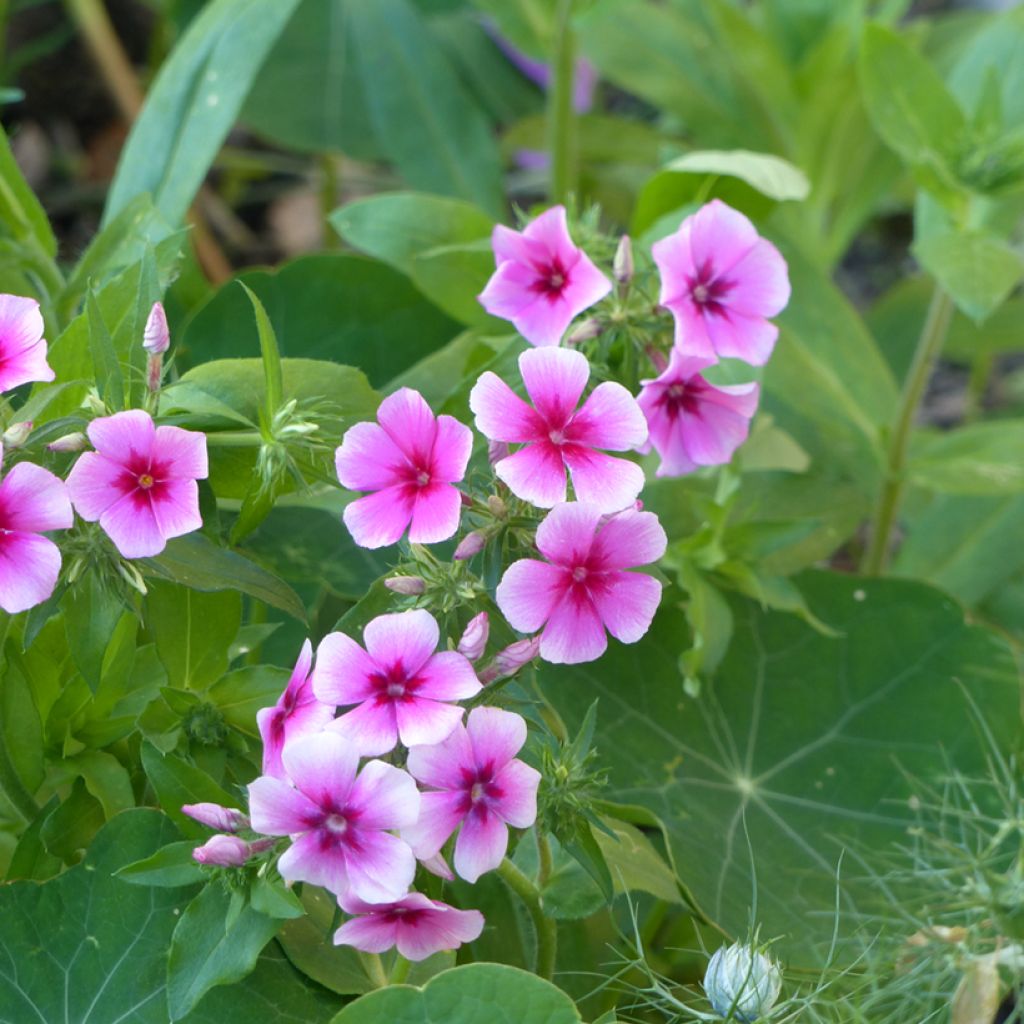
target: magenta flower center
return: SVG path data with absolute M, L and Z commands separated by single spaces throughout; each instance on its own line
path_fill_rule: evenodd
M 550 264 L 537 267 L 538 275 L 532 286 L 532 290 L 546 296 L 550 299 L 558 298 L 566 285 L 568 277 L 568 272 L 559 258 L 555 257 Z
M 588 577 L 588 569 L 584 566 L 577 566 L 572 571 L 572 578 L 576 583 L 581 583 Z
M 419 685 L 419 680 L 414 676 L 410 678 L 404 665 L 399 661 L 372 676 L 370 680 L 376 691 L 377 702 L 384 703 L 401 701 L 412 698 Z
M 734 288 L 734 282 L 714 277 L 714 272 L 709 262 L 705 262 L 697 270 L 695 277 L 688 279 L 688 285 L 692 301 L 707 313 L 717 315 L 723 315 L 726 296 Z
M 699 395 L 702 389 L 700 383 L 693 381 L 689 382 L 680 382 L 669 385 L 665 390 L 660 403 L 669 417 L 675 419 L 682 411 L 693 415 L 698 411 L 700 403 Z

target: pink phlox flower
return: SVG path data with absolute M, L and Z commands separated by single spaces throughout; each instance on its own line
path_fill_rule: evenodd
M 755 365 L 763 365 L 771 354 L 779 329 L 767 319 L 783 311 L 791 295 L 786 262 L 773 244 L 760 237 L 749 218 L 716 199 L 686 219 L 675 233 L 654 244 L 651 250 L 661 275 L 660 302 L 674 314 L 676 328 L 675 343 L 682 353 L 715 361 L 715 357 L 734 357 Z
M 281 757 L 285 745 L 300 736 L 322 731 L 334 718 L 335 706 L 321 703 L 314 694 L 311 679 L 312 649 L 310 641 L 306 639 L 285 690 L 275 706 L 257 711 L 257 723 L 263 744 L 263 774 L 282 777 L 284 773 Z
M 472 431 L 450 415 L 434 416 L 421 394 L 403 387 L 380 403 L 377 423 L 362 422 L 348 429 L 336 454 L 336 470 L 340 483 L 351 490 L 373 492 L 350 503 L 344 510 L 344 521 L 357 544 L 372 549 L 396 543 L 409 527 L 409 540 L 414 543 L 436 543 L 452 537 L 458 529 L 461 509 L 461 494 L 454 485 L 464 477 L 472 446 Z
M 647 632 L 661 598 L 661 584 L 649 575 L 627 570 L 658 560 L 666 551 L 667 537 L 655 514 L 628 509 L 602 522 L 600 508 L 587 503 L 568 503 L 556 506 L 538 526 L 535 545 L 547 560 L 520 559 L 507 569 L 496 591 L 497 603 L 513 629 L 531 633 L 541 629 L 540 657 L 553 663 L 579 663 L 594 660 L 604 653 L 607 645 L 605 630 L 624 643 L 635 643 Z
M 41 534 L 47 531 L 70 528 L 73 523 L 73 511 L 64 482 L 48 471 L 31 463 L 24 462 L 14 465 L 0 483 L 0 608 L 11 614 L 23 611 L 47 600 L 56 586 L 61 566 L 61 556 L 58 546 Z
M 340 905 L 346 913 L 358 915 L 345 923 L 334 933 L 334 945 L 350 945 L 366 953 L 380 953 L 395 947 L 402 956 L 411 961 L 421 961 L 437 952 L 454 949 L 479 937 L 484 927 L 484 916 L 477 910 L 464 911 L 414 892 L 397 901 L 381 905 L 370 904 L 349 896 L 341 898 Z
M 601 382 L 578 409 L 579 402 L 590 376 L 590 368 L 586 357 L 578 351 L 551 348 L 530 350 L 520 355 L 519 366 L 532 406 L 519 397 L 494 372 L 484 372 L 469 395 L 478 428 L 486 437 L 523 445 L 519 450 L 495 463 L 495 473 L 519 497 L 539 507 L 549 508 L 566 499 L 566 473 L 568 469 L 577 498 L 597 505 L 604 511 L 617 511 L 633 502 L 645 483 L 642 469 L 631 461 L 605 454 L 597 449 L 624 451 L 640 446 L 647 438 L 647 425 L 637 401 L 620 383 Z
M 293 842 L 277 862 L 281 876 L 286 882 L 304 881 L 324 887 L 339 896 L 349 893 L 368 902 L 389 902 L 402 898 L 414 878 L 416 860 L 408 844 L 387 830 L 406 828 L 418 819 L 420 796 L 414 781 L 406 772 L 378 760 L 370 761 L 357 773 L 359 757 L 352 745 L 335 733 L 323 732 L 299 738 L 285 747 L 282 758 L 286 779 L 263 775 L 248 786 L 252 829 L 264 835 L 291 836 Z
M 424 609 L 377 616 L 363 630 L 366 649 L 341 632 L 330 633 L 319 645 L 312 684 L 318 700 L 335 706 L 357 705 L 330 726 L 366 757 L 390 752 L 400 740 L 405 746 L 441 742 L 461 720 L 462 710 L 452 702 L 474 696 L 482 687 L 467 657 L 455 651 L 436 651 L 440 636 L 437 620 Z
M 655 380 L 645 380 L 638 400 L 649 425 L 650 435 L 644 450 L 655 449 L 662 458 L 656 476 L 677 476 L 686 474 L 701 466 L 726 464 L 748 435 L 750 421 L 756 410 L 759 396 L 759 385 L 754 383 L 718 387 L 707 382 L 699 371 L 707 367 L 707 361 L 699 357 L 681 355 L 678 349 L 673 349 L 668 367 Z
M 437 853 L 456 829 L 460 830 L 455 844 L 454 864 L 457 874 L 473 883 L 484 873 L 497 867 L 505 856 L 508 840 L 508 826 L 525 829 L 534 823 L 537 811 L 536 802 L 540 773 L 515 757 L 527 739 L 527 726 L 521 715 L 493 707 L 477 707 L 470 712 L 465 727 L 460 723 L 441 744 L 415 747 L 409 751 L 407 766 L 410 773 L 422 784 L 433 788 L 421 794 L 421 811 L 417 823 L 401 832 L 418 857 L 428 858 Z
M 611 283 L 573 242 L 568 232 L 565 207 L 555 206 L 531 221 L 521 233 L 497 224 L 491 238 L 498 268 L 478 298 L 488 313 L 512 322 L 527 341 L 536 346 L 557 346 L 573 318 L 602 299 L 611 289 Z
M 4 392 L 29 382 L 47 382 L 55 380 L 55 373 L 47 362 L 47 344 L 43 337 L 44 325 L 38 302 L 34 299 L 8 294 L 0 294 L 0 392 Z
M 210 802 L 201 802 L 196 804 L 182 805 L 181 811 L 198 822 L 209 827 L 225 832 L 235 832 L 243 828 L 248 828 L 250 824 L 248 817 L 239 810 Z
M 198 530 L 202 525 L 199 509 L 197 480 L 208 476 L 206 435 L 172 426 L 156 427 L 148 413 L 131 409 L 92 421 L 86 431 L 96 451 L 81 454 L 66 482 L 76 511 L 85 521 L 99 522 L 124 558 L 148 557 L 162 552 L 168 539 Z

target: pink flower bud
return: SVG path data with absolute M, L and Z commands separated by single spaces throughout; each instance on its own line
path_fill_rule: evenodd
M 489 634 L 489 615 L 484 611 L 475 616 L 468 624 L 457 646 L 457 651 L 471 661 L 476 661 L 483 655 Z
M 61 453 L 69 453 L 83 451 L 88 447 L 88 440 L 85 434 L 81 432 L 73 432 L 59 438 L 50 443 L 46 447 L 51 451 Z
M 160 302 L 155 302 L 151 310 L 144 329 L 143 340 L 143 347 L 153 355 L 160 355 L 168 350 L 170 343 L 169 329 L 164 308 Z
M 235 832 L 243 828 L 248 828 L 250 823 L 248 817 L 240 811 L 232 808 L 228 808 L 208 802 L 191 805 L 182 805 L 182 812 L 200 823 L 211 828 L 227 832 Z
M 482 682 L 488 683 L 509 677 L 538 656 L 541 638 L 539 634 L 515 642 L 498 652 L 494 660 L 479 676 Z
M 393 592 L 405 596 L 415 596 L 422 595 L 426 589 L 426 583 L 421 577 L 413 576 L 397 576 L 385 580 L 384 585 Z
M 613 275 L 620 284 L 628 283 L 632 279 L 634 272 L 634 264 L 631 241 L 628 235 L 623 235 L 620 239 L 613 261 Z
M 460 561 L 469 559 L 480 553 L 486 545 L 487 540 L 486 536 L 478 531 L 473 531 L 465 536 L 457 546 L 453 556 L 454 560 Z
M 246 863 L 252 852 L 250 844 L 238 836 L 225 834 L 216 834 L 201 846 L 193 850 L 193 857 L 199 864 L 227 867 L 238 867 Z
M 499 519 L 504 518 L 508 511 L 507 506 L 503 499 L 495 495 L 490 495 L 487 499 L 487 506 L 492 515 Z
M 21 447 L 29 437 L 33 426 L 32 421 L 28 420 L 11 424 L 3 434 L 2 442 L 6 449 L 15 449 Z
M 573 346 L 578 345 L 595 338 L 600 334 L 603 328 L 602 322 L 595 318 L 588 318 L 576 326 L 569 334 L 565 340 L 566 346 Z
M 508 443 L 503 441 L 491 440 L 488 445 L 488 456 L 489 462 L 492 466 L 503 459 L 509 456 L 510 450 Z

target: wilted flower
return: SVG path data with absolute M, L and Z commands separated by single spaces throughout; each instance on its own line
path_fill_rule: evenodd
M 0 392 L 4 392 L 29 382 L 47 382 L 55 380 L 55 374 L 47 362 L 47 343 L 43 337 L 44 325 L 38 302 L 34 299 L 8 294 L 0 294 Z
M 203 825 L 226 832 L 235 832 L 240 829 L 249 827 L 249 819 L 245 814 L 235 808 L 227 808 L 211 802 L 202 802 L 195 804 L 182 806 L 180 811 Z
M 743 944 L 736 943 L 728 947 L 722 947 L 712 956 L 705 973 L 704 988 L 715 1012 L 721 1016 L 745 1022 L 754 1022 L 769 1012 L 777 1000 L 781 990 L 782 981 L 780 969 L 767 955 Z

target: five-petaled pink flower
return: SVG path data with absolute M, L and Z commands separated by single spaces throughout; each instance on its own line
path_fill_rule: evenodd
M 451 702 L 474 696 L 482 687 L 467 657 L 455 651 L 435 652 L 439 641 L 439 627 L 433 616 L 423 609 L 378 616 L 366 625 L 364 632 L 365 649 L 341 632 L 331 633 L 319 644 L 312 685 L 319 701 L 339 706 L 358 705 L 330 726 L 365 757 L 391 752 L 399 740 L 406 746 L 439 742 L 450 734 L 462 717 L 462 710 Z
M 755 365 L 763 365 L 771 354 L 779 329 L 767 319 L 780 313 L 788 303 L 790 288 L 786 263 L 774 245 L 760 237 L 749 218 L 716 199 L 686 219 L 675 233 L 654 244 L 652 252 L 661 274 L 661 303 L 673 313 L 676 325 L 675 344 L 684 354 L 698 356 L 714 363 L 716 357 L 734 357 Z
M 407 770 L 421 783 L 433 789 L 422 794 L 419 821 L 402 832 L 418 857 L 428 858 L 437 853 L 456 829 L 461 826 L 455 845 L 454 864 L 458 875 L 474 883 L 482 874 L 497 867 L 505 856 L 508 840 L 508 825 L 525 829 L 534 823 L 540 773 L 515 757 L 527 739 L 527 725 L 520 715 L 492 707 L 477 707 L 469 713 L 467 726 L 460 723 L 443 743 L 413 748 L 408 753 Z
M 570 475 L 577 498 L 598 505 L 605 513 L 620 510 L 633 502 L 644 485 L 643 469 L 629 460 L 606 455 L 596 449 L 623 451 L 640 446 L 647 438 L 647 425 L 636 401 L 622 385 L 612 382 L 601 382 L 578 410 L 577 406 L 591 374 L 588 360 L 578 351 L 548 348 L 525 351 L 519 358 L 520 371 L 533 407 L 517 396 L 506 383 L 489 370 L 480 377 L 469 396 L 478 429 L 491 440 L 523 444 L 518 451 L 495 462 L 495 472 L 519 498 L 546 509 L 566 499 L 566 468 Z
M 402 388 L 382 401 L 378 411 L 378 423 L 361 422 L 348 429 L 336 454 L 336 472 L 342 485 L 352 490 L 375 492 L 350 503 L 344 510 L 344 522 L 358 545 L 373 548 L 394 544 L 410 526 L 409 540 L 414 543 L 435 543 L 452 537 L 458 529 L 462 496 L 454 484 L 463 478 L 472 448 L 472 431 L 447 414 L 435 418 L 424 398 L 412 389 Z
M 46 531 L 70 528 L 73 523 L 73 512 L 64 483 L 52 473 L 33 464 L 23 462 L 14 466 L 0 482 L 0 608 L 13 615 L 41 603 L 52 595 L 60 572 L 61 558 L 57 545 L 40 534 Z
M 655 514 L 629 509 L 604 520 L 598 507 L 585 503 L 568 503 L 556 506 L 538 526 L 535 545 L 548 561 L 521 558 L 507 569 L 496 591 L 497 603 L 512 627 L 524 633 L 541 629 L 540 657 L 553 663 L 580 663 L 596 659 L 607 649 L 606 629 L 623 643 L 635 643 L 647 632 L 661 598 L 661 584 L 650 575 L 625 571 L 657 560 L 665 553 L 667 537 Z
M 85 521 L 98 521 L 124 558 L 137 558 L 155 555 L 163 551 L 167 540 L 201 528 L 197 480 L 208 476 L 206 437 L 201 433 L 170 426 L 155 427 L 152 418 L 142 410 L 129 410 L 92 421 L 86 431 L 96 451 L 81 454 L 66 482 L 76 511 Z
M 611 290 L 611 283 L 573 242 L 568 232 L 565 207 L 556 205 L 532 221 L 520 233 L 498 224 L 494 229 L 491 240 L 498 268 L 478 298 L 488 313 L 512 322 L 527 341 L 536 346 L 557 345 L 574 317 L 600 300 Z
M 8 294 L 0 294 L 0 392 L 8 391 L 24 383 L 37 381 L 46 382 L 55 380 L 55 373 L 47 362 L 47 344 L 43 337 L 44 325 L 38 302 L 34 299 Z
M 287 882 L 304 881 L 324 887 L 339 896 L 349 893 L 369 902 L 388 902 L 400 899 L 408 890 L 415 872 L 415 858 L 408 844 L 387 831 L 408 827 L 418 819 L 420 796 L 414 781 L 406 772 L 377 760 L 368 762 L 357 775 L 359 755 L 346 740 L 334 733 L 325 732 L 299 738 L 285 747 L 282 758 L 287 780 L 263 775 L 249 785 L 249 804 L 253 830 L 266 835 L 291 836 L 293 841 L 277 863 L 281 875 Z
M 257 714 L 257 723 L 263 744 L 263 774 L 282 777 L 284 773 L 281 757 L 285 744 L 300 736 L 322 731 L 334 718 L 334 706 L 321 703 L 314 695 L 310 673 L 312 662 L 312 649 L 310 641 L 306 639 L 285 690 L 275 706 L 261 709 Z
M 754 383 L 726 386 L 712 386 L 698 372 L 707 367 L 707 359 L 682 355 L 677 348 L 672 350 L 668 367 L 655 380 L 645 380 L 638 400 L 651 430 L 646 450 L 652 446 L 662 458 L 656 476 L 677 476 L 687 474 L 699 467 L 726 464 L 748 435 L 750 420 L 758 405 L 759 387 Z
M 342 897 L 339 902 L 345 913 L 359 915 L 344 923 L 334 934 L 334 945 L 350 945 L 367 953 L 380 953 L 397 946 L 398 952 L 408 960 L 420 961 L 440 951 L 456 949 L 464 943 L 474 941 L 482 932 L 485 920 L 478 910 L 464 911 L 414 892 L 397 901 L 381 905 L 369 904 L 350 895 Z

